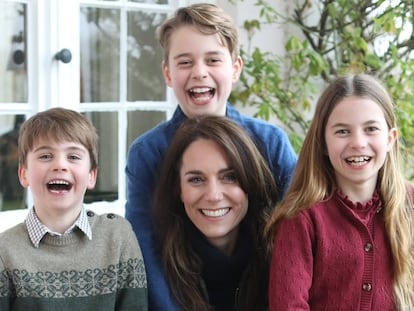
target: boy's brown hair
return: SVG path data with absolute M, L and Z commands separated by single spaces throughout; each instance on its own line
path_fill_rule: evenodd
M 91 169 L 96 169 L 98 164 L 97 147 L 98 136 L 95 128 L 87 118 L 78 112 L 64 108 L 52 108 L 45 111 L 39 112 L 24 122 L 20 129 L 18 143 L 19 164 L 25 167 L 28 152 L 32 150 L 35 143 L 40 139 L 50 140 L 56 142 L 65 141 L 78 143 L 82 145 L 88 150 L 91 164 Z
M 159 34 L 159 40 L 161 45 L 164 50 L 164 61 L 168 66 L 168 60 L 171 42 L 170 41 L 171 36 L 174 31 L 183 26 L 193 26 L 201 33 L 207 35 L 212 35 L 217 34 L 221 43 L 228 48 L 233 61 L 235 61 L 239 55 L 239 39 L 238 30 L 232 18 L 223 10 L 219 7 L 213 4 L 203 3 L 199 3 L 177 9 L 174 15 L 165 21 L 161 26 Z

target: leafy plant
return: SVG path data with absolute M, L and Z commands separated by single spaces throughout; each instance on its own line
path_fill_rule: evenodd
M 414 0 L 294 0 L 290 2 L 291 10 L 289 14 L 282 12 L 265 0 L 258 0 L 255 4 L 260 10 L 258 18 L 244 21 L 244 28 L 247 32 L 249 40 L 247 47 L 243 46 L 241 52 L 244 62 L 244 68 L 239 83 L 232 94 L 231 101 L 246 106 L 254 106 L 256 116 L 267 120 L 276 117 L 288 133 L 295 149 L 299 151 L 311 117 L 313 104 L 322 87 L 334 77 L 341 74 L 363 72 L 373 74 L 385 83 L 395 102 L 400 128 L 400 135 L 407 153 L 413 155 L 414 147 L 414 130 L 412 117 L 414 113 L 414 61 L 413 57 L 414 35 L 412 28 L 414 5 Z M 255 48 L 250 48 L 251 41 L 264 25 L 273 25 L 282 26 L 293 31 L 284 43 L 284 54 L 280 55 Z M 407 173 L 411 179 L 414 175 L 411 168 L 414 162 L 411 156 L 407 161 Z

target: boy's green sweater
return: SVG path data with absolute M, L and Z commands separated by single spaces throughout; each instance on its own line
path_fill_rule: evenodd
M 139 311 L 148 309 L 147 287 L 144 263 L 138 243 L 129 223 L 123 218 L 112 214 L 104 215 L 99 215 L 88 213 L 92 231 L 92 241 L 82 231 L 75 229 L 71 234 L 63 236 L 54 236 L 46 234 L 38 248 L 34 247 L 29 238 L 26 225 L 22 223 L 0 234 L 0 310 L 49 311 L 81 311 L 130 310 Z

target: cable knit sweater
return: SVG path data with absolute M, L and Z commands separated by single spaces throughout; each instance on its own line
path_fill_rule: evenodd
M 376 195 L 367 205 L 355 204 L 337 193 L 333 197 L 302 212 L 296 217 L 282 221 L 275 236 L 274 250 L 271 266 L 269 293 L 270 311 L 297 311 L 301 310 L 324 311 L 386 311 L 395 310 L 393 295 L 393 272 L 391 251 L 385 230 L 381 201 Z
M 89 220 L 92 230 L 92 240 L 88 239 L 82 231 L 78 229 L 67 235 L 61 236 L 46 234 L 42 240 L 38 248 L 34 247 L 29 238 L 26 225 L 22 223 L 0 234 L 0 310 L 49 311 L 81 311 L 132 310 L 136 311 L 147 310 L 147 294 L 145 269 L 141 253 L 137 241 L 130 225 L 124 218 L 112 214 L 100 215 L 88 212 Z

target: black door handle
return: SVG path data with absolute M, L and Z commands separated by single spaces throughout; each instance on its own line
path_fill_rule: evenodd
M 71 61 L 72 57 L 71 51 L 68 49 L 65 48 L 59 51 L 59 52 L 55 54 L 55 59 L 62 61 L 64 63 L 69 63 Z

